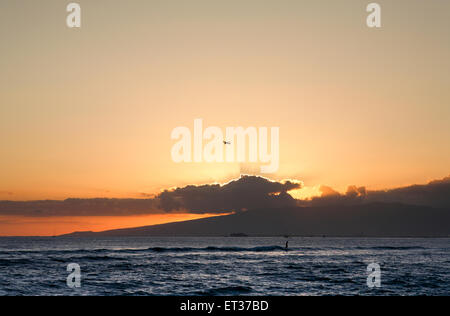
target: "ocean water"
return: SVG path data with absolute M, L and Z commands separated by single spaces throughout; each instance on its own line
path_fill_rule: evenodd
M 289 238 L 289 250 L 284 249 L 286 239 L 281 237 L 263 237 L 177 238 L 173 237 L 107 238 L 15 238 L 5 237 L 0 239 L 0 295 L 450 295 L 450 239 L 334 238 Z M 66 270 L 69 263 L 77 263 L 80 267 L 81 279 L 79 288 L 69 288 L 66 280 L 70 273 Z M 380 287 L 369 288 L 367 284 L 368 275 L 367 266 L 372 263 L 380 264 Z

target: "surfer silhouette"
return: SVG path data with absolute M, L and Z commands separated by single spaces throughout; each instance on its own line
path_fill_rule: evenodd
M 288 241 L 286 241 L 285 248 L 286 252 L 288 249 Z

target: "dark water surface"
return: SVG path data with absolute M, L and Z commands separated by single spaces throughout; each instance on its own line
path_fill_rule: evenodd
M 260 238 L 246 237 L 192 238 L 158 237 L 122 238 L 34 238 L 0 237 L 0 295 L 450 295 L 450 238 L 435 239 L 339 238 L 289 238 L 289 251 L 284 249 L 286 239 L 279 237 L 264 237 Z M 77 263 L 81 269 L 81 288 L 69 288 L 66 283 L 68 263 Z M 368 274 L 367 265 L 371 263 L 378 263 L 381 268 L 381 288 L 369 288 L 366 282 Z

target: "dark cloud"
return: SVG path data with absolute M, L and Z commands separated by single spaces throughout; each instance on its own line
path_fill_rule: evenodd
M 163 192 L 158 196 L 162 208 L 167 211 L 180 210 L 187 210 L 193 213 L 219 213 L 264 207 L 280 207 L 293 206 L 297 203 L 287 192 L 301 187 L 300 183 L 291 181 L 279 182 L 271 181 L 263 177 L 251 176 L 242 176 L 240 179 L 232 181 L 224 185 L 219 184 L 195 186 L 191 185 L 173 190 Z
M 348 205 L 362 203 L 380 202 L 389 203 L 400 203 L 405 204 L 438 207 L 450 207 L 450 176 L 443 179 L 432 181 L 424 185 L 415 185 L 399 188 L 387 190 L 369 191 L 364 187 L 349 186 L 346 193 L 342 194 L 329 187 L 323 186 L 320 189 L 323 195 L 311 199 L 311 201 L 299 201 L 300 205 L 322 206 L 327 205 Z
M 437 207 L 450 207 L 450 176 L 439 180 L 435 180 L 423 185 L 415 185 L 383 191 L 368 191 L 366 200 L 369 202 L 396 202 L 405 204 L 422 205 Z
M 156 213 L 160 213 L 157 206 L 157 201 L 153 199 L 109 199 L 105 198 L 83 199 L 74 199 L 72 198 L 61 201 L 50 200 L 32 201 L 0 201 L 0 215 L 12 215 L 38 217 L 61 216 L 115 216 L 138 215 Z

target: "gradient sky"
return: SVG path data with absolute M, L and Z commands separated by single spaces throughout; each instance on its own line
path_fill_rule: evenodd
M 170 155 L 172 129 L 178 126 L 193 128 L 194 118 L 203 118 L 205 126 L 276 126 L 280 127 L 280 167 L 273 179 L 296 178 L 312 189 L 325 184 L 340 190 L 351 184 L 377 189 L 425 182 L 448 175 L 450 162 L 450 2 L 446 0 L 419 1 L 414 0 L 378 1 L 382 8 L 382 29 L 369 29 L 366 25 L 366 5 L 372 1 L 229 0 L 153 1 L 78 0 L 82 10 L 82 29 L 67 29 L 65 7 L 70 1 L 41 1 L 1 0 L 0 8 L 0 200 L 61 199 L 72 197 L 137 197 L 173 186 L 228 181 L 253 168 L 237 164 L 174 164 Z

